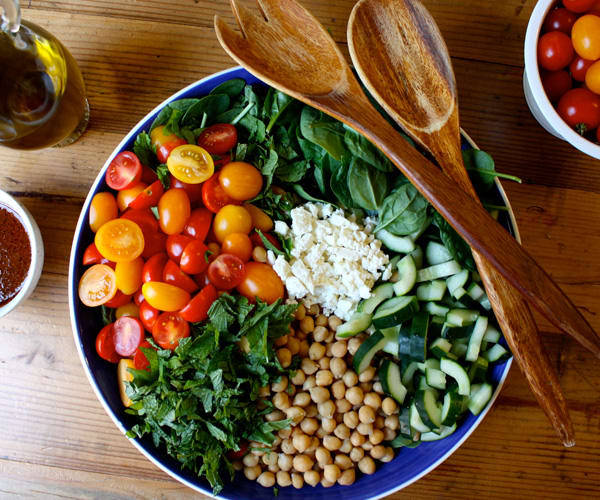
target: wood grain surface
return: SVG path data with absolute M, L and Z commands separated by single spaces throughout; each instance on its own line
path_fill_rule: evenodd
M 83 200 L 101 165 L 126 132 L 164 98 L 197 79 L 233 65 L 220 48 L 211 28 L 214 13 L 232 21 L 226 0 L 59 0 L 39 1 L 22 1 L 24 17 L 45 27 L 61 39 L 79 62 L 87 84 L 92 116 L 89 129 L 80 141 L 67 148 L 24 153 L 0 148 L 0 187 L 18 196 L 37 219 L 45 242 L 46 258 L 40 285 L 28 301 L 0 321 L 0 498 L 202 498 L 168 477 L 135 450 L 114 426 L 95 397 L 81 367 L 72 338 L 67 305 L 67 268 L 72 235 Z M 462 125 L 480 146 L 495 157 L 499 169 L 523 177 L 524 185 L 506 185 L 519 225 L 524 245 L 562 287 L 597 331 L 600 325 L 600 164 L 546 133 L 529 114 L 522 92 L 522 41 L 534 0 L 426 0 L 448 43 L 457 75 Z M 391 498 L 473 498 L 475 494 L 489 498 L 596 498 L 600 497 L 600 362 L 541 318 L 536 317 L 552 362 L 557 368 L 577 434 L 577 446 L 566 451 L 556 438 L 518 369 L 513 369 L 496 404 L 481 425 L 455 454 L 426 477 Z M 345 52 L 345 25 L 353 0 L 302 0 L 332 32 Z

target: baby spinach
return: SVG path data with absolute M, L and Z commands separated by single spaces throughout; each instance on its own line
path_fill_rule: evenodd
M 246 81 L 240 78 L 236 78 L 224 82 L 213 89 L 209 94 L 224 94 L 228 95 L 232 99 L 236 97 L 243 92 L 246 86 Z
M 170 120 L 172 115 L 174 111 L 178 111 L 178 116 L 182 116 L 188 109 L 190 107 L 200 101 L 200 99 L 194 98 L 190 98 L 186 99 L 182 99 L 173 101 L 164 107 L 159 113 L 153 122 L 150 127 L 150 131 L 151 131 L 158 126 L 166 124 Z
M 212 123 L 211 117 L 214 118 L 227 110 L 230 105 L 230 97 L 226 94 L 211 94 L 202 98 L 196 103 L 190 106 L 185 112 L 181 120 L 181 125 L 186 127 L 193 128 L 199 127 L 202 124 L 205 114 L 209 123 Z
M 398 236 L 410 234 L 423 228 L 427 222 L 427 211 L 429 204 L 411 184 L 405 183 L 387 196 L 383 203 L 379 212 L 379 223 L 375 231 L 385 229 Z
M 301 113 L 300 122 L 300 129 L 304 138 L 321 147 L 339 162 L 345 154 L 345 150 L 343 142 L 344 129 L 341 123 L 325 115 L 320 111 L 305 105 Z
M 300 160 L 295 162 L 287 162 L 278 167 L 275 173 L 276 178 L 281 181 L 284 182 L 292 183 L 300 181 L 306 174 L 311 167 L 310 163 L 306 160 Z
M 381 205 L 387 193 L 388 188 L 387 175 L 383 172 L 374 168 L 358 157 L 354 157 L 350 164 L 347 177 L 348 188 L 355 206 L 368 210 L 377 210 Z
M 136 139 L 133 146 L 133 151 L 143 165 L 151 168 L 155 167 L 157 163 L 156 152 L 156 148 L 152 144 L 150 136 L 144 131 L 137 135 Z
M 293 98 L 283 93 L 272 88 L 270 88 L 266 95 L 263 107 L 263 119 L 268 119 L 268 123 L 266 129 L 268 133 L 271 130 L 280 117 L 286 110 L 291 103 L 295 101 Z
M 348 166 L 341 162 L 337 161 L 327 154 L 326 163 L 331 172 L 330 183 L 329 187 L 335 196 L 344 207 L 349 208 L 353 208 L 355 205 L 348 184 Z
M 395 168 L 383 153 L 364 137 L 352 129 L 347 128 L 345 132 L 344 139 L 345 145 L 353 156 L 360 158 L 368 164 L 377 169 L 383 172 L 392 172 Z
M 470 247 L 438 212 L 434 212 L 433 217 L 433 221 L 439 230 L 442 242 L 453 258 L 464 267 L 472 271 L 476 270 Z

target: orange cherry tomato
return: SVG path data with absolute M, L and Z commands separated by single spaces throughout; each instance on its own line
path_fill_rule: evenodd
M 166 312 L 160 315 L 154 324 L 152 331 L 152 335 L 156 343 L 163 349 L 173 350 L 178 346 L 181 339 L 190 336 L 190 328 L 188 322 L 181 317 L 178 313 Z
M 80 280 L 79 285 L 78 292 L 80 300 L 87 306 L 94 307 L 102 305 L 108 302 L 115 296 L 117 289 L 115 271 L 110 267 L 104 264 L 96 264 L 89 268 L 83 275 Z
M 117 319 L 123 316 L 127 316 L 137 318 L 139 318 L 139 307 L 133 302 L 124 305 L 117 308 L 115 312 L 115 316 Z
M 241 162 L 230 162 L 221 169 L 219 176 L 219 183 L 227 195 L 236 200 L 241 201 L 252 199 L 260 193 L 263 183 L 262 175 L 259 170 L 249 163 Z
M 187 141 L 173 134 L 169 134 L 165 133 L 165 126 L 157 126 L 150 133 L 151 140 L 153 145 L 156 149 L 157 157 L 161 163 L 166 163 L 172 150 L 181 145 L 187 144 Z
M 213 230 L 218 242 L 222 243 L 227 235 L 233 233 L 241 233 L 248 234 L 252 229 L 252 219 L 249 213 L 244 207 L 235 205 L 227 205 L 218 211 L 214 219 L 213 224 Z
M 237 287 L 238 292 L 253 302 L 256 297 L 270 304 L 279 299 L 284 297 L 284 287 L 283 283 L 275 271 L 267 264 L 256 262 L 248 262 L 246 265 L 246 273 L 242 281 Z
M 93 197 L 90 205 L 89 218 L 89 222 L 91 230 L 96 233 L 103 224 L 118 217 L 118 211 L 117 202 L 112 194 L 108 192 L 102 192 L 97 194 Z
M 161 311 L 167 311 L 169 312 L 181 310 L 190 300 L 190 295 L 187 291 L 170 284 L 158 282 L 147 282 L 142 287 L 142 291 L 146 302 L 153 307 Z
M 136 223 L 130 220 L 121 218 L 112 220 L 104 224 L 97 232 L 94 241 L 98 250 L 103 257 L 114 262 L 128 262 L 133 260 L 140 256 L 144 249 L 144 237 L 141 229 Z
M 172 150 L 167 160 L 167 166 L 171 174 L 179 180 L 188 184 L 199 184 L 203 182 L 213 175 L 214 171 L 214 163 L 210 154 L 203 148 L 196 145 L 186 144 L 177 147 Z
M 140 257 L 139 257 L 131 261 L 125 262 L 117 262 L 115 271 L 118 289 L 127 295 L 133 295 L 142 285 L 142 276 L 144 265 L 144 260 Z
M 231 233 L 226 236 L 222 243 L 221 250 L 223 253 L 227 253 L 235 255 L 245 262 L 249 261 L 252 254 L 253 246 L 251 241 L 248 235 L 243 233 Z
M 249 203 L 243 205 L 246 210 L 250 213 L 252 220 L 253 227 L 259 229 L 264 233 L 272 230 L 274 226 L 273 220 L 261 209 Z
M 600 94 L 600 61 L 596 61 L 589 67 L 586 73 L 585 78 L 585 83 L 589 90 L 597 94 Z
M 118 207 L 121 212 L 125 211 L 129 206 L 139 195 L 143 193 L 147 186 L 146 184 L 140 182 L 134 185 L 133 187 L 119 191 L 117 194 L 117 203 Z
M 579 17 L 573 26 L 571 33 L 572 43 L 576 53 L 581 57 L 585 59 L 594 61 L 600 58 L 600 16 L 589 14 Z
M 182 232 L 190 216 L 191 210 L 189 198 L 184 189 L 170 189 L 163 194 L 158 203 L 159 223 L 161 230 L 168 235 L 177 234 Z

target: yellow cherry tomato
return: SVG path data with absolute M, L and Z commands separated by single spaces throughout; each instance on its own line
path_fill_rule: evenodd
M 122 190 L 117 193 L 117 201 L 118 207 L 121 212 L 125 211 L 129 205 L 147 186 L 147 185 L 141 182 L 130 188 Z
M 144 261 L 141 257 L 139 257 L 131 261 L 125 262 L 119 262 L 116 264 L 115 271 L 117 283 L 117 288 L 126 295 L 132 295 L 140 288 L 143 282 L 142 276 Z
M 174 148 L 170 153 L 167 160 L 167 166 L 170 172 L 176 179 L 189 184 L 199 184 L 203 182 L 213 175 L 214 171 L 214 163 L 210 154 L 203 148 L 196 145 L 186 144 Z
M 232 233 L 241 233 L 248 234 L 252 229 L 252 219 L 249 212 L 244 207 L 235 205 L 225 205 L 215 216 L 213 222 L 213 230 L 217 241 L 221 243 L 224 241 L 225 237 Z
M 133 302 L 124 305 L 117 308 L 115 314 L 116 319 L 117 319 L 123 316 L 127 316 L 132 317 L 139 318 L 139 307 Z
M 230 162 L 221 169 L 219 176 L 219 181 L 221 186 L 228 196 L 236 200 L 241 201 L 252 199 L 260 193 L 263 183 L 262 175 L 259 170 L 249 163 L 243 162 Z
M 79 282 L 78 293 L 80 299 L 86 306 L 93 307 L 99 306 L 111 300 L 117 292 L 116 279 L 115 273 L 111 267 L 103 264 L 96 264 L 91 267 L 84 273 Z
M 586 73 L 585 78 L 585 82 L 588 89 L 597 94 L 600 94 L 600 61 L 596 61 L 589 67 Z
M 159 282 L 147 282 L 142 287 L 142 294 L 149 305 L 161 311 L 165 311 L 170 312 L 177 311 L 185 307 L 190 300 L 191 296 L 188 292 L 180 288 L 170 284 Z
M 98 251 L 105 258 L 113 262 L 128 262 L 132 261 L 140 256 L 144 249 L 144 237 L 141 229 L 136 223 L 130 220 L 121 218 L 112 220 L 104 224 L 97 232 L 94 241 Z
M 249 261 L 252 253 L 253 247 L 252 243 L 248 235 L 243 233 L 230 233 L 224 238 L 221 249 L 222 252 L 234 255 L 240 258 L 244 262 Z
M 156 153 L 158 158 L 161 163 L 166 163 L 170 153 L 174 149 L 179 146 L 187 143 L 184 139 L 180 138 L 174 134 L 169 134 L 165 133 L 165 126 L 158 126 L 153 129 L 150 134 L 152 144 L 156 149 Z
M 571 35 L 573 46 L 578 55 L 585 59 L 593 61 L 600 58 L 600 16 L 588 14 L 577 19 L 572 28 Z
M 94 196 L 90 205 L 89 220 L 90 228 L 95 234 L 103 224 L 118 217 L 118 210 L 117 203 L 114 196 L 108 192 L 101 192 Z
M 191 206 L 189 198 L 184 189 L 177 188 L 173 188 L 166 191 L 161 197 L 158 204 L 159 220 L 159 224 L 162 231 L 169 235 L 178 234 L 182 232 L 191 214 Z
M 129 371 L 129 369 L 134 369 L 135 367 L 133 360 L 124 358 L 119 361 L 117 368 L 117 376 L 119 388 L 120 397 L 122 402 L 125 407 L 130 407 L 132 403 L 131 399 L 127 396 L 126 391 L 127 382 L 131 382 L 133 379 L 133 375 Z
M 249 203 L 245 203 L 244 208 L 250 213 L 252 220 L 253 227 L 259 229 L 263 232 L 268 232 L 272 230 L 274 226 L 273 220 L 261 209 Z

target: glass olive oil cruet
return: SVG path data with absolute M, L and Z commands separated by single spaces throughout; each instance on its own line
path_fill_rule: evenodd
M 69 52 L 54 36 L 35 24 L 21 20 L 18 0 L 0 0 L 2 12 L 2 22 L 0 34 L 0 145 L 18 149 L 38 149 L 54 146 L 65 146 L 77 140 L 86 128 L 89 117 L 89 109 L 83 79 L 77 64 Z

